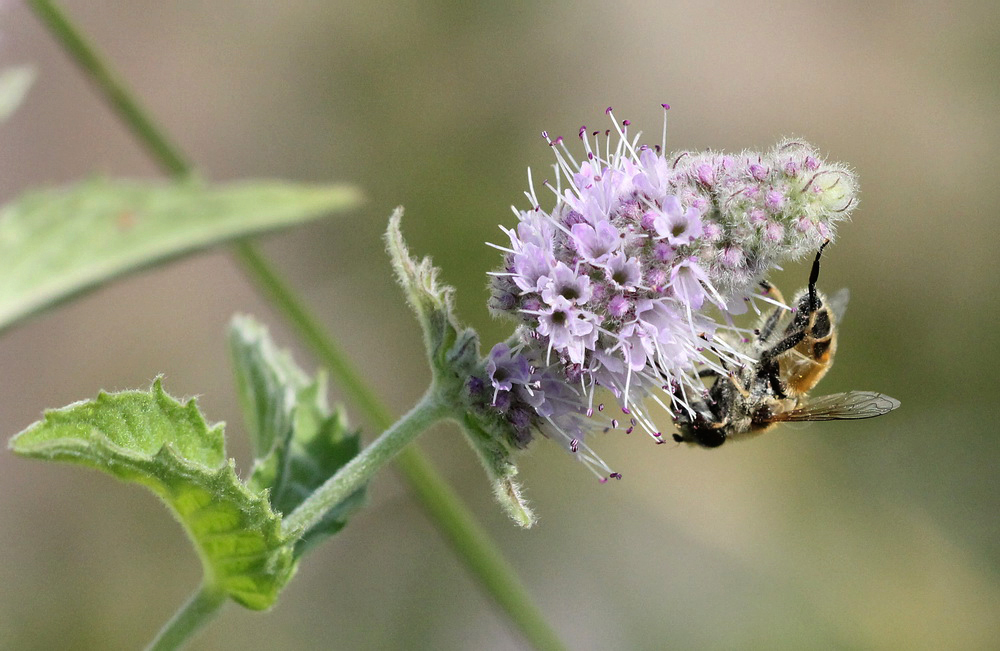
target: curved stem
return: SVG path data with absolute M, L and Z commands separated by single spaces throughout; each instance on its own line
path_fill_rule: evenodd
M 304 532 L 321 520 L 326 512 L 339 504 L 368 482 L 377 470 L 391 460 L 420 433 L 449 414 L 449 407 L 445 404 L 432 386 L 412 409 L 338 471 L 282 520 L 282 530 L 287 533 L 297 531 Z
M 226 593 L 214 585 L 205 582 L 189 599 L 164 626 L 147 648 L 147 651 L 167 651 L 181 648 L 197 630 L 212 619 L 225 601 Z
M 451 487 L 447 485 L 419 450 L 412 446 L 399 452 L 396 464 L 422 503 L 428 515 L 472 574 L 521 631 L 531 646 L 540 650 L 556 650 L 564 648 L 512 568 Z M 87 75 L 154 160 L 175 177 L 185 175 L 192 169 L 186 159 L 155 124 L 124 84 L 114 76 L 99 55 L 62 11 L 49 0 L 28 0 L 29 6 Z M 364 414 L 378 429 L 387 430 L 393 421 L 390 412 L 365 383 L 348 358 L 254 246 L 246 242 L 235 245 L 235 253 L 250 277 L 290 322 Z

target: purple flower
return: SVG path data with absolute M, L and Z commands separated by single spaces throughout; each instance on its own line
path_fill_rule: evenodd
M 654 337 L 643 326 L 638 320 L 637 320 L 625 325 L 621 331 L 620 337 L 624 346 L 625 360 L 630 370 L 634 372 L 643 370 L 646 366 L 649 358 L 655 355 Z
M 641 268 L 638 259 L 634 257 L 628 258 L 622 253 L 619 252 L 612 256 L 608 261 L 605 268 L 607 278 L 615 288 L 622 289 L 626 291 L 634 291 L 636 287 L 641 281 Z
M 614 295 L 608 302 L 607 310 L 609 315 L 614 318 L 619 319 L 623 317 L 628 311 L 630 307 L 629 301 L 623 296 L 619 295 Z
M 657 154 L 653 148 L 645 148 L 640 153 L 639 158 L 641 171 L 633 177 L 633 182 L 638 190 L 655 201 L 662 200 L 667 194 L 671 187 L 671 173 L 669 165 L 662 155 Z
M 608 220 L 600 220 L 593 226 L 589 224 L 574 224 L 571 229 L 573 241 L 578 252 L 591 264 L 600 265 L 604 263 L 610 255 L 616 251 L 620 243 L 621 234 Z
M 548 308 L 544 308 L 539 312 L 537 332 L 541 335 L 549 337 L 550 347 L 566 354 L 570 362 L 579 364 L 583 362 L 585 349 L 593 347 L 597 333 L 590 313 L 576 308 L 564 297 L 556 295 Z
M 706 164 L 701 164 L 696 169 L 698 181 L 707 186 L 713 185 L 715 181 L 715 173 L 711 166 Z
M 530 368 L 527 360 L 522 356 L 513 354 L 509 346 L 504 343 L 498 343 L 491 350 L 487 358 L 486 369 L 487 374 L 496 392 L 503 391 L 510 391 L 514 384 L 528 384 L 530 377 Z
M 670 286 L 674 294 L 685 304 L 696 310 L 702 307 L 705 295 L 703 284 L 708 282 L 708 278 L 704 271 L 700 268 L 694 260 L 689 258 L 675 265 L 671 271 Z
M 543 286 L 541 293 L 542 299 L 551 306 L 556 297 L 561 297 L 577 305 L 583 305 L 587 303 L 592 293 L 590 277 L 578 273 L 562 262 L 558 262 L 552 269 L 548 277 L 538 284 Z
M 732 268 L 740 267 L 744 261 L 744 256 L 742 251 L 739 247 L 733 246 L 728 246 L 721 251 L 721 261 L 723 265 Z
M 692 207 L 684 211 L 679 200 L 676 196 L 669 196 L 664 199 L 662 211 L 654 220 L 654 227 L 658 235 L 662 238 L 666 238 L 669 243 L 676 246 L 690 243 L 702 233 L 702 223 L 696 210 Z
M 518 227 L 504 230 L 510 240 L 501 269 L 492 274 L 491 309 L 517 319 L 516 344 L 492 350 L 485 364 L 485 380 L 505 402 L 518 446 L 525 444 L 526 415 L 538 432 L 557 440 L 604 478 L 611 472 L 582 440 L 592 429 L 643 429 L 661 443 L 652 412 L 643 405 L 646 398 L 668 418 L 691 407 L 686 396 L 700 396 L 706 389 L 696 370 L 710 367 L 722 371 L 721 360 L 739 360 L 741 353 L 730 342 L 744 337 L 732 320 L 760 300 L 754 290 L 767 271 L 784 260 L 813 252 L 849 214 L 855 202 L 856 184 L 853 174 L 842 166 L 825 162 L 815 149 L 800 141 L 784 141 L 768 152 L 748 152 L 735 156 L 710 151 L 666 153 L 665 142 L 656 147 L 643 144 L 609 113 L 615 129 L 591 141 L 581 128 L 582 156 L 574 156 L 561 137 L 547 140 L 556 158 L 556 180 L 544 186 L 553 193 L 554 205 L 547 211 L 531 186 L 528 210 L 516 210 Z M 600 389 L 610 393 L 628 415 L 608 416 L 595 401 Z
M 551 268 L 555 261 L 549 252 L 534 244 L 528 243 L 523 245 L 520 252 L 513 255 L 513 262 L 512 269 L 514 282 L 522 291 L 529 292 L 537 291 L 540 279 L 548 276 Z

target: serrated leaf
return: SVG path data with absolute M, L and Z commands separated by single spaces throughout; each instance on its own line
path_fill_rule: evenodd
M 342 185 L 314 186 L 272 181 L 250 181 L 212 187 L 191 179 L 173 182 L 108 180 L 100 178 L 64 188 L 29 192 L 0 210 L 0 330 L 28 315 L 114 277 L 206 247 L 259 232 L 296 224 L 357 205 L 361 197 L 355 189 Z
M 323 375 L 311 381 L 286 352 L 275 346 L 266 328 L 249 317 L 239 316 L 233 319 L 230 330 L 230 345 L 240 393 L 248 428 L 255 445 L 257 459 L 249 484 L 257 490 L 268 489 L 272 508 L 281 513 L 290 514 L 317 488 L 359 453 L 360 445 L 358 432 L 351 432 L 341 409 L 331 412 L 326 401 L 326 384 Z M 327 512 L 321 521 L 304 533 L 296 545 L 296 556 L 300 556 L 317 542 L 343 528 L 349 515 L 365 501 L 365 490 L 361 489 Z
M 237 388 L 244 413 L 244 418 L 255 458 L 259 460 L 272 452 L 276 440 L 287 438 L 292 430 L 298 392 L 308 386 L 309 378 L 295 363 L 288 352 L 279 350 L 273 343 L 266 328 L 248 316 L 236 315 L 231 322 L 229 332 L 229 346 L 235 372 Z
M 4 69 L 0 74 L 0 122 L 6 121 L 19 107 L 35 79 L 36 75 L 34 68 L 29 66 L 18 66 Z
M 282 513 L 290 513 L 329 478 L 360 453 L 360 436 L 358 431 L 350 429 L 342 409 L 338 408 L 330 414 L 320 407 L 326 392 L 325 382 L 321 378 L 299 393 L 299 405 L 296 410 L 294 432 L 282 456 L 284 463 L 279 466 L 282 470 L 271 485 L 272 508 Z M 296 544 L 296 557 L 300 556 L 317 543 L 341 530 L 351 515 L 366 502 L 366 488 L 362 487 L 324 514 L 323 518 L 304 533 Z
M 267 609 L 295 571 L 292 541 L 282 535 L 280 517 L 273 512 L 265 495 L 246 486 L 237 478 L 232 462 L 225 459 L 222 423 L 209 428 L 192 399 L 184 405 L 167 395 L 157 378 L 149 392 L 127 391 L 111 394 L 101 392 L 97 398 L 46 412 L 45 417 L 14 437 L 9 444 L 14 453 L 35 458 L 73 462 L 106 472 L 120 479 L 145 485 L 165 501 L 187 532 L 201 558 L 207 581 L 214 583 L 240 604 L 252 609 Z

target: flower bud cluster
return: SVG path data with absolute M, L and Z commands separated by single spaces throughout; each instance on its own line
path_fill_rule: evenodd
M 580 452 L 600 476 L 615 476 L 581 441 L 594 426 L 630 431 L 637 426 L 663 441 L 642 400 L 649 397 L 671 416 L 705 391 L 696 371 L 708 367 L 723 373 L 721 361 L 738 365 L 748 359 L 733 342 L 732 318 L 763 298 L 754 290 L 767 271 L 782 261 L 814 251 L 834 234 L 835 223 L 847 218 L 857 199 L 854 174 L 842 166 L 826 163 L 814 148 L 800 141 L 785 141 L 766 153 L 681 152 L 665 155 L 663 147 L 644 146 L 611 116 L 615 130 L 590 133 L 581 127 L 585 158 L 577 163 L 561 138 L 546 138 L 556 155 L 555 184 L 545 183 L 555 196 L 555 207 L 546 213 L 531 186 L 529 210 L 513 209 L 520 223 L 513 229 L 504 229 L 510 245 L 493 245 L 504 252 L 504 266 L 492 274 L 490 306 L 494 313 L 513 317 L 520 323 L 514 339 L 491 350 L 480 389 L 484 403 L 510 421 L 515 446 L 526 446 L 536 429 L 563 442 L 572 452 Z M 625 418 L 593 423 L 597 387 L 610 390 Z

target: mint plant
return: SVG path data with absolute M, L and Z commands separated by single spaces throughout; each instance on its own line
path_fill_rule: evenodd
M 586 441 L 594 431 L 646 432 L 657 445 L 665 442 L 659 423 L 691 410 L 706 395 L 700 372 L 720 373 L 750 360 L 739 344 L 747 338 L 736 317 L 777 302 L 757 285 L 774 266 L 816 250 L 856 205 L 856 178 L 845 166 L 825 162 L 815 149 L 800 141 L 784 141 L 766 153 L 666 152 L 666 138 L 651 146 L 607 109 L 612 128 L 591 133 L 581 127 L 582 153 L 576 157 L 560 138 L 545 137 L 556 157 L 554 181 L 541 184 L 553 196 L 540 198 L 529 175 L 528 208 L 514 209 L 518 225 L 504 230 L 500 266 L 491 276 L 490 310 L 515 322 L 509 337 L 483 353 L 478 334 L 455 318 L 453 294 L 429 259 L 411 256 L 402 234 L 402 208 L 391 215 L 385 240 L 390 265 L 421 329 L 433 380 L 412 410 L 395 421 L 247 237 L 356 207 L 361 191 L 345 185 L 310 186 L 271 180 L 216 185 L 194 176 L 188 164 L 61 11 L 48 0 L 28 2 L 172 179 L 158 182 L 99 179 L 29 192 L 0 212 L 0 329 L 128 272 L 228 242 L 248 273 L 327 368 L 311 376 L 271 339 L 266 327 L 250 316 L 234 316 L 228 342 L 254 460 L 244 479 L 226 455 L 222 425 L 210 426 L 194 402 L 170 397 L 158 378 L 148 390 L 113 392 L 51 411 L 10 440 L 10 450 L 26 457 L 80 464 L 146 487 L 160 497 L 187 533 L 203 566 L 202 584 L 153 640 L 150 649 L 178 649 L 229 600 L 254 611 L 272 607 L 310 549 L 341 530 L 364 504 L 367 485 L 380 469 L 395 460 L 463 561 L 536 649 L 563 647 L 506 563 L 451 492 L 409 444 L 435 422 L 455 422 L 482 463 L 495 499 L 518 526 L 531 527 L 537 520 L 516 480 L 518 456 L 538 437 L 554 439 L 602 480 L 621 479 Z M 383 431 L 369 444 L 349 425 L 345 406 L 327 404 L 327 377 L 336 381 L 361 413 Z M 0 117 L 9 113 L 30 82 L 30 73 L 12 70 L 0 75 Z

